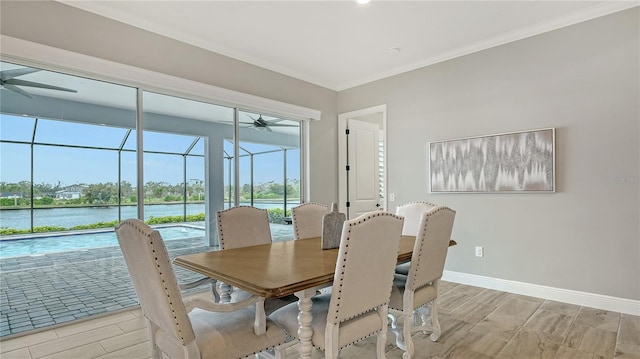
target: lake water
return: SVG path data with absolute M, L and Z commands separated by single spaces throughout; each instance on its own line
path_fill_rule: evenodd
M 34 209 L 34 226 L 55 226 L 69 228 L 79 225 L 86 225 L 101 222 L 105 222 L 118 220 L 118 209 L 115 205 L 114 207 L 90 207 L 68 208 Z M 29 229 L 31 224 L 29 208 L 22 210 L 0 210 L 0 228 Z M 152 216 L 155 217 L 161 217 L 173 215 L 182 215 L 183 211 L 183 204 L 168 204 L 166 205 L 145 205 L 145 220 Z M 122 206 L 122 219 L 137 217 L 137 210 L 135 206 Z M 187 204 L 187 214 L 193 214 L 204 213 L 205 209 L 204 203 L 197 204 Z M 283 203 L 254 203 L 254 207 L 267 209 L 274 208 L 283 208 Z M 296 203 L 288 203 L 288 209 L 298 204 Z M 228 208 L 227 203 L 224 208 Z

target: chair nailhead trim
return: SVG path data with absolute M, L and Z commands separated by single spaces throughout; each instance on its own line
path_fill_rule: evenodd
M 419 249 L 418 253 L 418 257 L 421 258 L 423 252 L 425 240 L 426 232 L 428 225 L 430 217 L 443 210 L 454 211 L 449 208 L 444 206 L 440 206 L 434 210 L 427 213 L 426 216 L 425 225 L 422 231 L 422 238 Z M 418 278 L 417 274 L 418 270 L 417 270 L 420 261 L 416 261 L 416 268 L 412 277 L 411 283 L 409 283 L 414 290 L 422 287 L 425 285 L 418 287 L 415 284 Z M 431 204 L 426 202 L 412 202 L 415 203 L 424 203 Z
M 313 202 L 305 202 L 307 203 L 303 203 L 298 206 L 291 209 L 292 221 L 297 222 L 296 217 L 296 211 L 294 211 L 294 209 L 303 207 L 309 205 L 313 205 L 325 207 L 328 211 L 330 209 L 325 205 L 319 203 Z M 299 238 L 299 231 L 297 226 L 294 226 L 296 238 Z
M 435 207 L 439 207 L 436 204 L 424 201 L 412 201 L 414 202 L 409 202 L 398 206 L 398 207 L 402 207 L 415 204 L 424 204 L 429 205 Z
M 123 222 L 132 227 L 140 233 L 146 236 L 148 240 L 147 242 L 150 246 L 153 253 L 154 253 L 154 257 L 160 278 L 164 284 L 166 283 L 165 278 L 160 268 L 157 256 L 155 255 L 156 251 L 154 242 L 151 239 L 151 234 L 158 231 L 156 229 L 150 234 L 147 233 L 133 223 L 129 222 Z M 179 335 L 183 345 L 187 345 L 184 342 L 184 336 L 181 328 L 178 322 L 173 303 L 171 296 L 166 285 L 162 285 L 164 289 L 168 299 L 169 305 L 173 314 L 174 321 L 178 331 L 178 335 Z
M 272 349 L 285 343 L 285 341 L 283 341 L 279 343 L 278 344 L 267 347 L 260 351 L 252 352 L 254 353 L 247 354 L 243 357 L 241 358 L 248 358 L 256 355 L 264 351 Z
M 218 233 L 220 244 L 220 249 L 225 249 L 225 245 L 223 233 L 222 220 L 221 218 L 223 213 L 227 212 L 232 211 L 239 208 L 250 208 L 255 209 L 260 211 L 264 211 L 268 213 L 266 209 L 263 209 L 250 206 L 235 206 L 237 207 L 232 207 L 225 210 L 218 211 L 217 214 L 217 219 Z
M 344 244 L 345 242 L 344 253 L 343 251 L 344 256 L 341 273 L 339 280 L 338 295 L 336 299 L 336 310 L 334 314 L 334 321 L 338 322 L 338 311 L 340 304 L 341 299 L 340 294 L 342 292 L 344 277 L 344 273 L 350 238 L 351 228 L 363 223 L 367 220 L 375 217 L 384 216 L 389 216 L 394 218 L 403 219 L 399 216 L 388 212 L 380 212 L 367 215 L 366 217 L 361 219 L 356 222 L 348 222 L 349 228 L 347 232 L 348 234 L 345 239 Z M 351 319 L 357 316 L 377 308 L 375 307 L 358 314 L 345 319 L 341 322 Z M 393 287 L 389 287 L 389 298 L 392 288 Z M 382 305 L 386 304 L 389 302 L 381 304 Z M 390 275 L 394 275 L 391 272 Z

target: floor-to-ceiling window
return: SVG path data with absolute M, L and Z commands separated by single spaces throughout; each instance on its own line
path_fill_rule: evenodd
M 227 206 L 248 205 L 268 209 L 271 224 L 285 224 L 284 218 L 290 216 L 290 209 L 300 203 L 300 198 L 301 159 L 300 155 L 301 139 L 301 126 L 300 122 L 262 114 L 244 111 L 238 111 L 238 120 L 237 137 L 228 138 L 225 142 L 226 163 L 225 168 L 228 177 L 225 188 Z M 277 237 L 292 238 L 291 227 L 285 228 L 278 231 Z
M 118 207 L 119 195 L 119 154 L 117 149 L 128 130 L 124 128 L 111 127 L 102 125 L 36 118 L 33 146 L 33 183 L 55 191 L 47 193 L 40 193 L 41 201 L 46 198 L 51 199 L 33 211 L 33 228 L 70 229 L 80 226 L 88 226 L 100 223 L 116 223 L 119 219 Z M 136 202 L 126 202 L 135 206 Z
M 0 137 L 3 141 L 0 145 L 0 202 L 1 208 L 15 208 L 12 212 L 0 211 L 0 229 L 10 231 L 6 223 L 11 223 L 12 231 L 29 231 L 32 226 L 32 217 L 31 213 L 32 201 L 31 169 L 32 165 L 32 147 L 27 145 L 32 141 L 35 122 L 34 118 L 6 115 L 0 114 Z M 50 189 L 37 188 L 38 196 L 45 192 Z M 11 153 L 10 157 L 5 154 Z
M 206 219 L 218 210 L 238 204 L 253 205 L 269 209 L 275 239 L 292 239 L 291 225 L 282 224 L 282 219 L 300 200 L 300 122 L 263 115 L 267 122 L 256 122 L 260 115 L 241 111 L 236 108 L 144 91 L 131 87 L 2 62 L 3 80 L 15 79 L 33 82 L 33 86 L 19 85 L 20 81 L 5 81 L 0 100 L 0 240 L 0 281 L 3 305 L 0 314 L 0 337 L 136 305 L 135 296 L 113 235 L 113 226 L 122 219 L 136 217 L 142 209 L 144 221 L 160 228 L 172 255 L 212 249 L 215 242 L 215 230 Z M 137 141 L 140 122 L 142 126 L 142 143 Z M 238 138 L 235 131 L 235 118 L 240 120 Z M 191 274 L 178 270 L 178 275 L 188 279 Z M 243 191 L 236 197 L 236 187 Z
M 136 200 L 131 201 L 132 190 L 131 184 L 136 182 L 135 162 L 133 168 L 122 161 L 120 148 L 128 132 L 136 127 L 136 90 L 131 87 L 2 62 L 1 67 L 3 87 L 0 105 L 0 147 L 2 160 L 0 178 L 0 235 L 15 234 L 11 232 L 45 232 L 103 226 L 115 223 L 121 218 L 119 205 L 136 206 Z M 135 152 L 135 137 L 130 141 Z M 21 201 L 7 201 L 8 196 Z
M 290 209 L 300 203 L 300 134 L 300 122 L 293 121 L 261 114 L 241 111 L 239 115 L 240 128 L 239 135 L 239 145 L 248 153 L 240 156 L 240 162 L 249 162 L 249 168 L 245 167 L 239 172 L 240 184 L 246 197 L 253 198 L 253 205 L 271 208 L 270 216 L 272 223 L 282 223 L 283 217 L 290 216 Z M 247 193 L 247 184 L 252 184 L 251 193 Z

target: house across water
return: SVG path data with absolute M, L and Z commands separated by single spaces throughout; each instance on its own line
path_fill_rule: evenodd
M 65 187 L 61 190 L 55 192 L 55 199 L 77 199 L 82 196 L 84 191 L 88 186 L 76 184 L 77 185 L 73 185 Z

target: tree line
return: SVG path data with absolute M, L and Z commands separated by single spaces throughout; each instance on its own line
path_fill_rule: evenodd
M 119 197 L 122 204 L 137 204 L 137 190 L 129 181 L 122 181 L 118 187 L 118 183 L 111 182 L 88 184 L 81 183 L 76 185 L 81 189 L 79 198 L 61 198 L 56 194 L 71 186 L 64 186 L 59 182 L 55 184 L 45 183 L 33 184 L 33 196 L 31 182 L 23 181 L 15 183 L 0 182 L 0 207 L 30 207 L 32 197 L 34 206 L 71 206 L 94 205 L 117 205 Z M 162 203 L 181 202 L 185 201 L 185 183 L 171 184 L 164 182 L 148 181 L 144 187 L 145 203 Z M 274 200 L 284 199 L 285 191 L 285 184 L 270 181 L 265 183 L 261 183 L 253 186 L 253 198 L 259 200 L 263 199 Z M 186 183 L 186 202 L 199 202 L 204 201 L 205 189 L 203 180 L 198 180 Z M 298 179 L 291 179 L 286 186 L 286 195 L 288 199 L 296 199 L 300 197 L 300 184 Z M 240 196 L 240 201 L 249 201 L 251 197 L 251 184 L 245 184 L 241 187 Z M 229 193 L 233 193 L 233 186 L 226 185 L 224 193 L 226 202 Z

